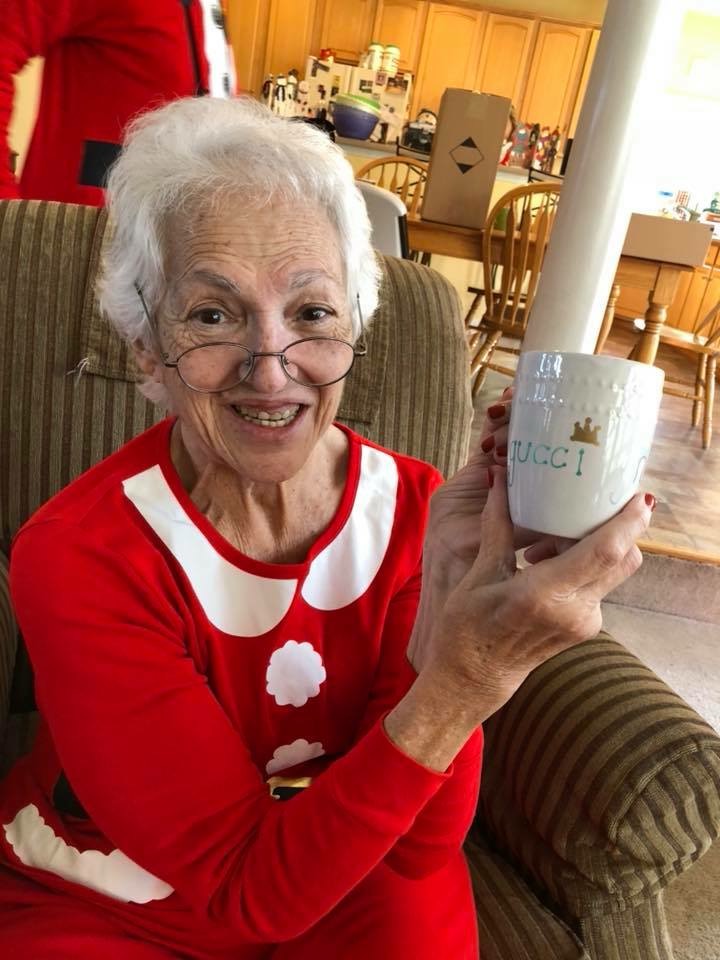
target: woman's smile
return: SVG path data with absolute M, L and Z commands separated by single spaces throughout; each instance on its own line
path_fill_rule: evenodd
M 276 404 L 278 403 L 258 404 L 237 403 L 229 406 L 238 417 L 252 428 L 254 434 L 259 429 L 262 433 L 287 434 L 291 428 L 300 423 L 307 408 L 306 404 L 292 403 Z

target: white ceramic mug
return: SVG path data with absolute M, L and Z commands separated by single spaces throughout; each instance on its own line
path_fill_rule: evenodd
M 615 515 L 638 490 L 650 451 L 662 397 L 664 374 L 659 368 L 627 360 L 582 354 L 534 351 L 520 355 L 514 388 L 508 447 L 508 485 L 510 512 L 514 524 L 534 531 L 573 538 L 580 538 Z

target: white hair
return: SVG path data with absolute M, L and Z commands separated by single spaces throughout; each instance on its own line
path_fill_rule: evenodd
M 107 187 L 107 201 L 114 232 L 104 256 L 99 288 L 100 307 L 124 339 L 152 344 L 154 337 L 138 291 L 139 287 L 151 317 L 165 290 L 163 237 L 169 219 L 181 213 L 191 219 L 200 207 L 217 203 L 225 194 L 238 194 L 250 209 L 278 200 L 288 202 L 315 202 L 337 229 L 355 338 L 359 334 L 358 297 L 364 321 L 368 322 L 378 305 L 379 269 L 370 242 L 371 229 L 364 201 L 354 182 L 352 169 L 342 152 L 324 133 L 308 124 L 276 117 L 263 105 L 246 97 L 229 100 L 204 97 L 179 99 L 139 117 L 128 127 L 122 152 L 110 172 Z

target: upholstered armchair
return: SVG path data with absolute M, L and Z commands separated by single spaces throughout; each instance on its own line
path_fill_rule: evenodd
M 707 850 L 720 832 L 720 738 L 676 695 L 619 644 L 604 634 L 537 669 L 506 707 L 487 722 L 482 795 L 467 850 L 476 896 L 483 960 L 669 960 L 673 956 L 663 910 L 663 889 Z M 136 391 L 135 375 L 125 349 L 96 313 L 93 286 L 106 229 L 104 211 L 39 202 L 0 202 L 0 639 L 0 758 L 5 765 L 30 746 L 33 730 L 32 677 L 18 638 L 8 598 L 6 561 L 14 532 L 38 506 L 77 475 L 160 416 Z M 434 271 L 406 261 L 383 259 L 382 307 L 369 333 L 369 355 L 348 381 L 340 416 L 353 428 L 387 446 L 428 459 L 449 476 L 466 457 L 471 417 L 467 352 L 459 302 L 453 288 Z

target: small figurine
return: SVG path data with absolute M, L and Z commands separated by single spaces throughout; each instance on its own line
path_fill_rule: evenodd
M 529 141 L 531 131 L 529 125 L 519 122 L 516 126 L 513 136 L 513 140 L 509 158 L 509 165 L 523 167 L 528 167 L 530 160 L 530 152 Z
M 274 90 L 274 78 L 273 74 L 268 74 L 264 81 L 261 92 L 261 101 L 270 109 L 272 109 Z

